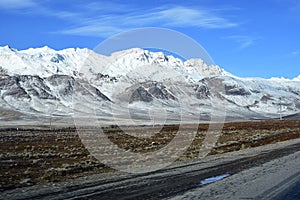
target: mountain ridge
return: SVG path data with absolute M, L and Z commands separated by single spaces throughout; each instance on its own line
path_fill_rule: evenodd
M 158 57 L 171 58 L 171 60 L 178 64 L 185 63 L 197 62 L 201 65 L 206 65 L 202 59 L 196 58 L 192 58 L 183 62 L 181 59 L 171 55 L 166 55 L 162 52 L 153 52 L 139 48 L 134 48 L 117 51 L 112 53 L 108 56 L 102 55 L 95 52 L 87 48 L 69 48 L 58 50 L 53 49 L 48 46 L 46 46 L 35 48 L 31 48 L 19 50 L 8 45 L 4 46 L 0 46 L 0 52 L 2 57 L 5 56 L 4 52 L 12 52 L 17 53 L 26 54 L 30 57 L 37 56 L 42 56 L 42 54 L 52 54 L 53 57 L 58 54 L 64 54 L 62 55 L 71 54 L 73 57 L 78 52 L 82 58 L 87 55 L 91 55 L 95 54 L 101 57 L 122 57 L 125 55 L 132 55 L 135 51 L 135 55 L 146 55 L 144 54 L 155 55 Z M 296 81 L 300 80 L 300 73 L 293 78 L 273 77 L 268 78 L 258 77 L 239 77 L 242 78 L 251 78 L 274 79 L 281 78 L 289 80 L 296 80 Z M 235 76 L 217 65 L 210 65 L 210 67 L 215 66 L 215 69 L 226 75 Z M 32 75 L 31 73 L 22 75 Z M 55 59 L 51 62 L 57 62 Z M 44 60 L 49 62 L 51 59 L 49 60 Z M 25 55 L 21 55 L 22 58 Z M 46 62 L 45 61 L 48 65 L 50 64 Z M 60 61 L 58 58 L 58 62 Z M 70 57 L 72 56 L 67 56 Z
M 241 120 L 248 119 L 260 119 L 277 118 L 282 115 L 287 116 L 300 114 L 300 77 L 292 79 L 272 78 L 268 79 L 258 78 L 242 78 L 233 75 L 216 65 L 206 65 L 202 59 L 191 59 L 184 62 L 173 56 L 168 56 L 161 52 L 153 52 L 138 48 L 129 49 L 113 53 L 109 56 L 101 55 L 89 49 L 70 48 L 57 51 L 48 47 L 34 48 L 19 51 L 8 46 L 0 47 L 0 104 L 1 108 L 32 115 L 71 117 L 76 112 L 86 116 L 95 112 L 98 118 L 108 121 L 112 119 L 119 120 L 131 118 L 140 119 L 145 122 L 149 123 L 150 117 L 149 112 L 155 110 L 166 110 L 162 115 L 159 111 L 156 115 L 162 122 L 164 116 L 178 122 L 183 116 L 189 121 L 197 120 L 200 114 L 205 120 L 209 120 L 213 109 L 222 116 L 226 107 L 226 118 L 231 119 Z M 220 103 L 219 107 L 214 106 L 215 100 Z M 127 114 L 130 109 L 130 116 Z

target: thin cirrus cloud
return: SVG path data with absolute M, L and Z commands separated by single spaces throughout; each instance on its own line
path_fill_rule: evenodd
M 290 54 L 293 56 L 300 56 L 300 51 L 294 51 Z
M 190 26 L 206 28 L 227 28 L 237 26 L 237 24 L 230 21 L 215 14 L 208 10 L 200 9 L 195 9 L 183 7 L 174 7 L 172 8 L 163 10 L 158 12 L 157 14 L 159 14 L 162 18 L 167 20 L 168 21 L 167 25 L 176 26 Z
M 30 0 L 1 0 L 0 3 L 0 8 L 5 9 L 11 9 L 9 10 L 13 9 L 14 10 L 27 8 L 31 7 L 36 6 L 36 3 L 34 1 Z
M 290 10 L 295 11 L 299 11 L 300 7 L 300 3 L 299 0 L 276 0 L 278 1 L 274 1 L 288 7 Z
M 94 36 L 106 37 L 116 33 L 134 28 L 139 28 L 149 26 L 157 26 L 173 28 L 197 27 L 198 28 L 208 29 L 229 28 L 238 26 L 238 24 L 219 16 L 211 11 L 203 9 L 198 9 L 175 6 L 168 8 L 158 8 L 144 11 L 135 12 L 135 11 L 124 13 L 97 13 L 93 16 L 88 17 L 83 14 L 72 27 L 69 27 L 63 30 L 58 31 L 58 33 L 75 35 Z
M 24 14 L 33 14 L 53 17 L 66 21 L 66 29 L 53 31 L 51 33 L 74 35 L 88 36 L 105 37 L 124 31 L 135 28 L 139 28 L 153 26 L 172 28 L 191 28 L 218 29 L 229 28 L 238 26 L 238 24 L 222 16 L 222 14 L 218 11 L 206 8 L 194 8 L 183 6 L 174 6 L 176 5 L 163 6 L 149 9 L 145 8 L 141 9 L 133 5 L 110 3 L 112 2 L 102 2 L 100 5 L 99 2 L 91 2 L 84 5 L 72 5 L 70 8 L 60 9 L 48 7 L 37 1 L 31 0 L 0 0 L 0 8 L 15 11 L 19 11 L 21 8 Z
M 244 49 L 251 46 L 259 39 L 261 38 L 255 37 L 244 35 L 233 35 L 231 36 L 224 37 L 224 39 L 228 39 L 231 40 L 239 45 L 238 48 L 240 49 Z

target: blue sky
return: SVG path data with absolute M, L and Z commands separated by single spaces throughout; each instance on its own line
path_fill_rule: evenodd
M 35 0 L 0 0 L 0 46 L 9 45 L 14 48 L 21 49 L 32 47 L 50 46 L 55 49 L 61 49 L 69 47 L 86 47 L 92 49 L 102 41 L 115 34 L 135 28 L 152 27 L 160 27 L 172 29 L 188 35 L 203 46 L 217 64 L 226 70 L 238 76 L 247 77 L 283 77 L 292 78 L 300 75 L 300 1 L 296 0 L 193 0 L 186 1 L 168 0 L 158 0 L 146 1 L 130 0 L 126 1 L 116 0 L 107 1 L 81 0 L 66 1 L 50 0 L 39 1 Z

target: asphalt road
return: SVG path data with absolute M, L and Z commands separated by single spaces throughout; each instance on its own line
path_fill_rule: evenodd
M 275 200 L 299 200 L 300 198 L 300 175 L 299 173 L 297 177 L 294 178 L 297 178 L 297 181 L 289 186 L 285 190 L 281 191 L 272 198 Z

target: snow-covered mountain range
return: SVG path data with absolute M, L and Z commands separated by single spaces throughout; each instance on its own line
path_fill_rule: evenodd
M 72 117 L 74 113 L 82 117 L 89 117 L 92 112 L 99 120 L 108 121 L 117 121 L 132 122 L 132 120 L 138 120 L 143 123 L 152 120 L 158 123 L 182 121 L 192 122 L 199 120 L 209 120 L 213 111 L 215 115 L 225 115 L 228 120 L 262 119 L 269 118 L 277 118 L 281 115 L 286 116 L 300 115 L 300 75 L 292 80 L 281 78 L 264 79 L 260 78 L 240 78 L 233 75 L 216 65 L 207 66 L 202 59 L 194 59 L 183 61 L 172 56 L 168 56 L 161 52 L 151 52 L 147 50 L 136 48 L 116 52 L 108 56 L 100 55 L 89 49 L 66 49 L 57 51 L 47 47 L 23 50 L 19 51 L 8 46 L 0 47 L 0 111 L 3 113 L 0 120 L 22 120 L 31 116 L 66 118 Z

